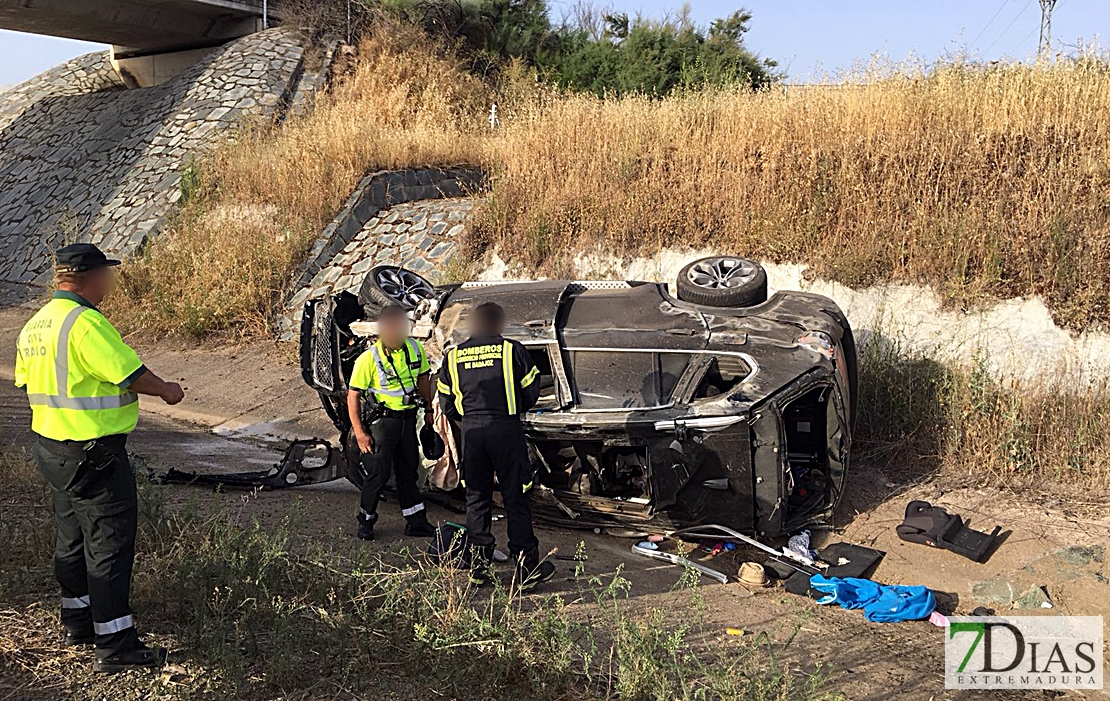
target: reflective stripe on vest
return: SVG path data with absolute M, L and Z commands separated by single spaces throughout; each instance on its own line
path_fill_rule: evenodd
M 520 388 L 526 388 L 539 376 L 539 371 L 537 367 L 533 366 L 532 368 L 521 381 Z
M 85 410 L 89 411 L 120 408 L 138 402 L 138 397 L 134 392 L 126 391 L 118 395 L 89 397 L 70 397 L 68 389 L 69 385 L 69 336 L 78 319 L 82 313 L 89 311 L 89 307 L 77 306 L 67 313 L 59 330 L 55 353 L 55 370 L 56 394 L 28 393 L 29 405 L 56 409 Z
M 405 393 L 404 388 L 394 390 L 388 389 L 388 378 L 382 356 L 379 351 L 379 345 L 377 342 L 371 346 L 371 354 L 377 370 L 376 377 L 376 383 L 379 387 L 371 387 L 367 390 L 379 396 L 398 397 L 404 397 Z
M 424 356 L 417 342 L 410 338 L 405 341 L 405 360 L 402 368 L 398 369 L 390 356 L 388 367 L 393 369 L 395 379 L 400 386 L 396 388 L 389 388 L 390 376 L 384 354 L 392 352 L 383 346 L 380 340 L 374 343 L 370 348 L 370 353 L 376 369 L 375 386 L 367 390 L 380 398 L 389 398 L 403 400 L 390 407 L 394 409 L 410 408 L 415 405 L 405 403 L 405 399 L 416 394 L 418 388 L 419 368 Z M 416 371 L 410 366 L 414 359 L 418 364 Z
M 29 404 L 33 406 L 43 406 L 54 409 L 91 410 L 118 409 L 138 401 L 137 395 L 131 392 L 126 392 L 113 396 L 87 397 L 73 397 L 42 394 L 28 394 Z
M 504 340 L 502 351 L 503 374 L 508 414 L 512 416 L 517 414 L 516 399 L 516 384 L 514 379 L 513 356 L 513 351 L 512 346 L 508 340 Z
M 453 348 L 448 351 L 448 366 L 454 393 L 456 410 L 461 417 L 464 413 L 462 392 L 460 387 L 458 369 L 457 348 Z

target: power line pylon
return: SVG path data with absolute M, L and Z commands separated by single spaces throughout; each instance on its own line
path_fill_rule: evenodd
M 1052 20 L 1052 14 L 1058 0 L 1038 0 L 1041 10 L 1041 14 L 1040 35 L 1038 45 L 1038 58 L 1044 57 L 1050 54 L 1051 50 Z

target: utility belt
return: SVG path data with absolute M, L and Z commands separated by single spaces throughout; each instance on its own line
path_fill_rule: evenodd
M 61 441 L 40 436 L 39 441 L 47 451 L 68 459 L 80 460 L 79 469 L 101 471 L 113 466 L 117 459 L 119 453 L 125 450 L 127 434 L 116 434 L 89 440 L 65 440 Z
M 382 405 L 379 410 L 381 417 L 390 418 L 407 418 L 415 415 L 417 411 L 417 407 L 411 407 L 403 409 L 393 409 Z
M 364 425 L 369 425 L 377 421 L 382 418 L 405 418 L 414 417 L 417 411 L 417 407 L 411 407 L 403 409 L 393 409 L 377 402 L 373 402 L 364 406 L 363 415 Z

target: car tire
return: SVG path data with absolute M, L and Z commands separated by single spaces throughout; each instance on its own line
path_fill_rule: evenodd
M 735 256 L 714 256 L 693 261 L 682 268 L 676 281 L 678 300 L 705 306 L 730 308 L 753 306 L 767 301 L 767 275 L 763 267 L 757 262 Z
M 361 304 L 369 311 L 376 311 L 390 305 L 399 305 L 407 309 L 413 309 L 424 299 L 434 297 L 436 293 L 433 285 L 427 279 L 412 271 L 398 266 L 382 265 L 373 268 L 368 272 L 360 288 L 358 296 Z

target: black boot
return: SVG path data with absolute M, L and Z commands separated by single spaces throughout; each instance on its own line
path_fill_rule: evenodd
M 428 522 L 425 511 L 422 510 L 410 516 L 406 517 L 406 523 L 404 531 L 405 535 L 412 537 L 428 538 L 433 537 L 436 533 L 435 528 Z
M 556 570 L 554 564 L 549 561 L 540 559 L 538 546 L 517 555 L 516 581 L 522 590 L 528 590 L 539 584 L 549 581 L 554 577 Z
M 377 514 L 364 514 L 360 513 L 358 517 L 358 526 L 357 535 L 359 539 L 369 541 L 374 540 L 374 525 L 377 519 Z
M 63 632 L 61 644 L 68 647 L 92 644 L 95 642 L 95 635 L 90 623 L 88 629 L 77 629 L 65 628 Z
M 470 579 L 472 583 L 480 587 L 490 584 L 494 581 L 494 574 L 492 570 L 494 544 L 484 546 L 471 545 L 468 550 L 471 574 Z
M 164 648 L 150 648 L 140 642 L 134 649 L 103 656 L 98 652 L 94 665 L 94 671 L 101 673 L 114 673 L 124 671 L 131 668 L 150 667 L 160 666 L 166 660 L 167 652 Z

